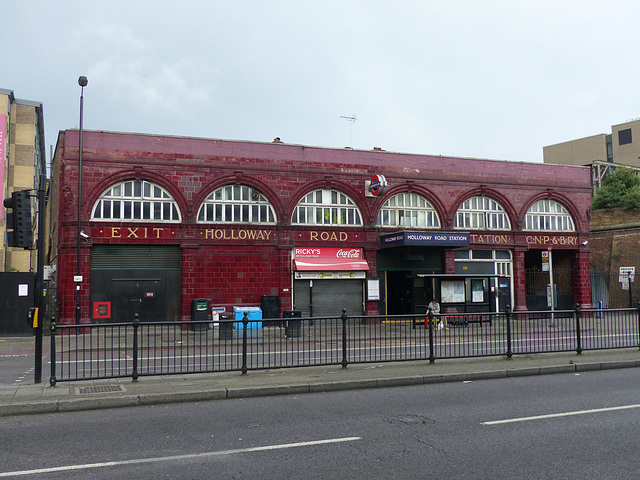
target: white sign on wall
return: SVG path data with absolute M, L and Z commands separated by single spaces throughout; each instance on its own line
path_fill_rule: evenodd
M 619 281 L 621 282 L 628 279 L 632 282 L 634 282 L 635 272 L 635 267 L 631 266 L 633 267 L 620 267 L 619 270 Z
M 619 281 L 623 290 L 628 290 L 630 286 L 629 287 L 629 282 L 635 282 L 635 267 L 619 267 Z
M 367 282 L 367 300 L 380 300 L 379 279 L 369 279 Z

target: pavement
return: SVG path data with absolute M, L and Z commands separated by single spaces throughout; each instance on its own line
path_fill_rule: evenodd
M 250 371 L 246 374 L 235 372 L 140 377 L 137 381 L 127 378 L 88 381 L 58 382 L 53 388 L 49 383 L 49 364 L 43 363 L 42 383 L 34 383 L 33 377 L 8 385 L 0 385 L 0 416 L 26 415 L 173 403 L 232 399 L 360 389 L 392 387 L 450 382 L 463 382 L 512 377 L 553 374 L 576 374 L 587 371 L 620 368 L 640 368 L 640 350 L 636 348 L 615 350 L 585 351 L 578 355 L 574 352 L 524 355 L 508 358 L 504 356 L 461 359 L 438 359 L 432 364 L 427 361 L 417 361 L 362 364 L 353 364 L 345 368 L 338 366 L 307 367 Z M 0 338 L 0 357 L 18 352 L 33 352 L 33 338 Z

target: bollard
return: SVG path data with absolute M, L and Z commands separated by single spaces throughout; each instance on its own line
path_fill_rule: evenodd
M 511 359 L 513 354 L 512 351 L 511 325 L 511 309 L 510 305 L 505 305 L 506 323 L 507 347 L 506 355 L 508 359 Z
M 346 313 L 346 308 L 343 308 L 341 317 L 342 323 L 342 367 L 346 369 L 348 365 L 347 354 L 347 330 L 346 328 L 348 317 Z
M 51 387 L 55 387 L 56 383 L 56 343 L 55 345 L 56 329 L 55 316 L 52 315 L 51 319 L 50 332 L 51 332 L 50 339 L 50 346 L 51 368 L 51 373 L 49 381 Z
M 138 335 L 139 321 L 139 317 L 138 313 L 135 313 L 133 323 L 133 362 L 132 381 L 137 383 L 138 375 Z
M 638 303 L 638 313 L 637 317 L 638 329 L 639 340 L 638 344 L 639 350 L 640 348 L 640 300 Z
M 581 354 L 582 352 L 581 339 L 581 331 L 580 318 L 581 312 L 579 306 L 580 305 L 576 303 L 575 308 L 575 314 L 574 312 L 576 323 L 576 333 L 577 349 L 576 347 L 577 354 Z
M 434 314 L 431 307 L 428 307 L 427 319 L 426 320 L 428 324 L 429 334 L 429 346 L 430 350 L 429 357 L 429 363 L 435 363 L 434 342 Z
M 242 374 L 246 374 L 248 370 L 247 363 L 247 336 L 248 316 L 249 312 L 245 312 L 242 320 L 243 326 L 242 350 L 242 365 L 241 370 Z

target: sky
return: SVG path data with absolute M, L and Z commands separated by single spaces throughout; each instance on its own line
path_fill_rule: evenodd
M 84 129 L 268 142 L 279 136 L 284 143 L 336 148 L 370 149 L 377 147 L 396 152 L 533 162 L 542 162 L 544 146 L 612 131 L 610 127 L 640 117 L 639 3 L 635 0 L 580 1 L 456 0 L 385 1 L 377 0 L 302 0 L 80 1 L 23 0 L 2 6 L 3 61 L 0 70 L 0 88 L 13 90 L 16 98 L 43 102 L 47 156 L 60 131 L 79 127 L 80 88 L 77 81 L 82 74 L 89 79 L 84 91 Z

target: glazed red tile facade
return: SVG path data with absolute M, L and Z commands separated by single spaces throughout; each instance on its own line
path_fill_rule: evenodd
M 266 297 L 276 300 L 278 317 L 286 310 L 301 310 L 305 316 L 339 315 L 344 304 L 351 315 L 422 313 L 430 297 L 448 295 L 441 281 L 459 282 L 466 297 L 450 297 L 449 308 L 460 311 L 497 310 L 507 304 L 515 311 L 523 312 L 546 306 L 547 292 L 543 252 L 551 252 L 554 271 L 558 268 L 557 295 L 565 305 L 590 306 L 588 233 L 591 196 L 589 168 L 395 153 L 309 147 L 279 143 L 261 143 L 90 131 L 83 132 L 82 218 L 81 283 L 74 282 L 76 264 L 79 131 L 60 132 L 53 167 L 58 196 L 53 222 L 60 323 L 76 322 L 76 289 L 79 284 L 81 322 L 130 321 L 132 304 L 145 319 L 189 320 L 194 299 L 207 299 L 210 305 L 231 309 L 235 306 L 260 306 Z M 366 262 L 366 271 L 348 267 L 348 258 L 335 270 L 304 271 L 296 268 L 295 247 L 316 248 L 322 253 L 356 249 Z M 527 228 L 527 215 L 546 221 L 554 215 L 537 212 L 535 205 L 561 206 L 572 227 L 536 229 Z M 388 185 L 376 196 L 369 194 L 367 182 L 380 175 Z M 112 314 L 108 321 L 94 316 L 95 306 L 106 301 Z M 215 202 L 236 186 L 235 195 L 249 195 L 235 203 Z M 207 218 L 201 209 L 207 202 L 227 219 Z M 260 221 L 228 221 L 232 217 L 265 215 L 269 208 L 273 217 L 261 217 Z M 126 196 L 124 188 L 149 189 L 150 197 L 143 191 Z M 116 202 L 119 209 L 134 209 L 116 219 Z M 384 223 L 387 214 L 404 221 Z M 464 222 L 487 222 L 482 226 Z M 417 205 L 399 205 L 403 200 Z

